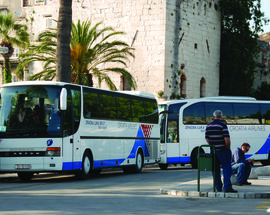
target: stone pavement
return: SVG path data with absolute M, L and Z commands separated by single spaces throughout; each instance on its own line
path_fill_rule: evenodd
M 182 197 L 197 197 L 220 198 L 232 198 L 251 199 L 266 198 L 266 199 L 270 198 L 270 166 L 266 166 L 264 167 L 253 167 L 248 181 L 252 183 L 252 185 L 236 186 L 236 179 L 235 175 L 232 176 L 231 181 L 233 185 L 233 189 L 239 191 L 236 193 L 213 192 L 213 177 L 211 176 L 211 172 L 203 172 L 201 171 L 200 176 L 201 174 L 200 183 L 200 192 L 197 191 L 198 179 L 166 187 L 160 188 L 160 193 L 170 195 Z M 208 177 L 204 177 L 206 173 L 207 173 Z

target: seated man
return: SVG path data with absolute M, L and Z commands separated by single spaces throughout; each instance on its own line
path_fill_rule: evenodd
M 232 155 L 232 174 L 236 174 L 237 172 L 237 184 L 238 186 L 247 185 L 251 185 L 251 183 L 246 180 L 250 177 L 249 176 L 251 171 L 252 164 L 253 166 L 254 160 L 252 159 L 246 159 L 245 157 L 245 153 L 249 152 L 250 146 L 248 143 L 243 143 L 241 146 L 241 148 L 237 147 L 237 148 L 233 150 Z

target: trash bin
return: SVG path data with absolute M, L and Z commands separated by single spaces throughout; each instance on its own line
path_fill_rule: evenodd
M 200 192 L 200 172 L 203 171 L 212 171 L 213 173 L 213 190 L 215 193 L 215 159 L 216 155 L 215 151 L 215 147 L 210 145 L 201 145 L 198 150 L 198 166 L 197 183 L 197 191 Z M 213 153 L 201 153 L 203 147 L 210 147 L 212 152 Z

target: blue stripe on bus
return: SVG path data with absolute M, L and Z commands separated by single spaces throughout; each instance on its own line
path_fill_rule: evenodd
M 268 156 L 270 145 L 270 134 L 267 139 L 266 140 L 266 141 L 262 147 L 258 150 L 258 154 L 267 154 Z
M 170 164 L 185 163 L 190 163 L 190 157 L 167 157 L 167 163 Z
M 129 158 L 135 158 L 136 156 L 136 154 L 138 147 L 142 147 L 143 151 L 144 151 L 144 155 L 145 157 L 149 157 L 150 155 L 148 149 L 146 145 L 145 139 L 136 139 L 133 147 L 128 157 Z M 139 131 L 138 129 L 137 137 L 144 138 L 143 132 L 141 126 L 139 126 Z
M 117 166 L 121 165 L 124 161 L 126 159 L 113 159 L 109 160 L 105 160 L 99 161 L 101 160 L 95 161 L 94 162 L 94 166 L 95 168 L 100 167 L 104 167 Z M 81 169 L 82 167 L 82 162 L 64 162 L 63 165 L 63 170 L 72 170 Z
M 68 170 L 81 169 L 82 165 L 82 164 L 81 160 L 80 162 L 63 162 L 63 166 L 62 169 L 64 170 Z
M 94 166 L 95 168 L 100 167 L 109 167 L 118 166 L 122 164 L 125 160 L 126 159 L 113 159 L 109 160 L 105 160 L 99 161 L 101 160 L 95 161 L 94 162 Z

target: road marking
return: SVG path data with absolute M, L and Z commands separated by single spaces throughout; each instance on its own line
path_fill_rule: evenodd
M 255 208 L 258 209 L 269 209 L 270 207 L 270 206 L 265 206 L 270 203 L 270 199 L 264 202 L 260 205 Z

